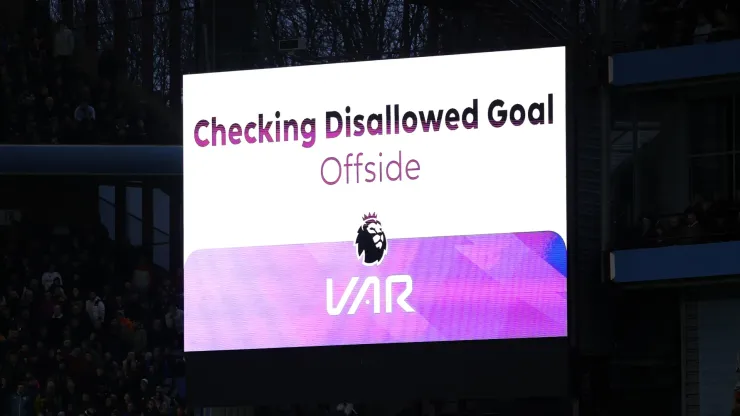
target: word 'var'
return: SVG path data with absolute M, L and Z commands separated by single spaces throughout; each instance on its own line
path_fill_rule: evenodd
M 394 284 L 404 284 L 405 288 L 394 301 L 405 312 L 410 313 L 415 311 L 406 301 L 411 294 L 413 285 L 411 276 L 407 275 L 394 275 L 386 278 L 384 287 L 385 291 L 384 301 L 385 305 L 385 313 L 392 313 L 393 309 L 393 296 L 392 289 Z M 365 279 L 355 297 L 347 313 L 349 315 L 355 314 L 363 300 L 368 304 L 372 303 L 373 307 L 373 313 L 377 314 L 381 313 L 381 286 L 380 279 L 375 276 L 370 276 Z M 327 291 L 326 306 L 329 315 L 336 316 L 342 314 L 360 278 L 353 276 L 342 294 L 337 305 L 334 305 L 334 296 L 333 279 L 328 278 L 326 282 L 326 293 Z M 365 300 L 368 291 L 372 292 L 371 298 Z

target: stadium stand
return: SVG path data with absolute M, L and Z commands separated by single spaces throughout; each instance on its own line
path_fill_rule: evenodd
M 46 30 L 31 28 L 19 33 L 3 34 L 0 40 L 0 83 L 2 87 L 0 98 L 0 139 L 3 144 L 151 144 L 146 107 L 131 109 L 118 93 L 116 64 L 109 62 L 105 53 L 101 54 L 98 75 L 94 78 L 78 66 L 74 57 L 75 43 L 75 34 L 62 23 Z
M 0 221 L 0 245 L 3 257 L 0 261 L 0 416 L 125 415 L 181 415 L 188 412 L 185 406 L 184 358 L 182 350 L 183 314 L 181 303 L 182 280 L 152 264 L 130 245 L 115 244 L 105 227 L 96 222 L 83 225 L 45 224 L 6 214 Z M 65 25 L 50 22 L 48 16 L 27 15 L 19 32 L 6 25 L 0 27 L 0 144 L 40 145 L 59 144 L 155 144 L 145 105 L 134 107 L 119 94 L 117 63 L 102 52 L 95 75 L 81 67 L 75 54 L 80 36 Z
M 740 35 L 738 25 L 739 11 L 735 2 L 720 0 L 704 1 L 676 0 L 654 0 L 643 2 L 641 11 L 642 17 L 640 30 L 637 41 L 639 48 L 648 49 L 669 47 L 737 39 Z
M 3 210 L 0 220 L 0 245 L 3 258 L 0 262 L 0 415 L 18 416 L 59 415 L 172 415 L 185 413 L 184 361 L 182 350 L 183 316 L 181 304 L 182 282 L 177 273 L 169 273 L 141 255 L 141 249 L 124 240 L 111 238 L 111 225 L 93 214 L 99 203 L 85 197 L 87 179 L 58 179 L 35 177 L 27 181 L 16 178 L 2 178 L 2 186 L 9 201 L 19 205 L 19 211 Z M 80 192 L 61 189 L 65 183 Z M 59 195 L 65 195 L 71 201 L 59 201 Z M 42 200 L 55 201 L 44 205 Z
M 3 228 L 1 241 L 4 256 L 0 272 L 0 414 L 13 416 L 83 414 L 182 414 L 184 410 L 184 363 L 181 350 L 182 310 L 175 302 L 181 283 L 158 278 L 158 273 L 143 260 L 133 261 L 136 254 L 116 252 L 105 231 L 98 225 L 77 229 L 61 226 L 42 227 L 20 222 Z M 51 30 L 28 29 L 21 33 L 3 34 L 0 43 L 0 109 L 0 135 L 3 144 L 147 144 L 148 135 L 144 111 L 129 109 L 117 95 L 113 81 L 114 71 L 102 71 L 99 79 L 93 80 L 75 66 L 71 56 L 75 48 L 74 35 L 62 24 Z
M 0 263 L 0 416 L 140 415 L 180 415 L 191 412 L 186 403 L 184 383 L 185 362 L 181 356 L 183 313 L 177 300 L 183 283 L 169 274 L 161 273 L 131 247 L 124 251 L 111 244 L 106 230 L 96 223 L 85 227 L 47 226 L 39 227 L 20 221 L 0 232 L 4 258 Z M 26 25 L 23 32 L 0 32 L 0 144 L 153 144 L 161 136 L 144 106 L 134 108 L 120 95 L 119 66 L 109 49 L 101 52 L 94 77 L 73 58 L 80 37 L 65 25 Z M 669 47 L 738 38 L 738 8 L 733 3 L 677 1 L 659 0 L 645 3 L 637 47 L 644 49 Z M 707 202 L 699 198 L 684 212 L 668 216 L 646 217 L 639 229 L 625 229 L 623 237 L 630 247 L 667 245 L 740 239 L 740 204 L 736 201 Z M 316 414 L 355 414 L 344 407 L 327 406 Z M 367 414 L 359 403 L 359 414 Z M 455 410 L 440 414 L 459 414 Z
M 691 118 L 684 131 L 691 141 L 689 153 L 693 159 L 690 166 L 691 186 L 684 201 L 694 200 L 682 211 L 673 206 L 669 211 L 649 208 L 647 213 L 637 209 L 638 215 L 621 208 L 614 209 L 614 247 L 620 249 L 732 241 L 740 239 L 740 195 L 733 185 L 720 185 L 725 174 L 736 176 L 734 164 L 731 169 L 723 165 L 723 157 L 734 158 L 738 144 L 731 127 L 736 120 L 734 99 L 731 93 L 716 93 L 708 86 L 687 101 L 691 109 L 702 114 Z M 724 0 L 649 0 L 639 2 L 636 10 L 623 9 L 622 18 L 635 18 L 637 30 L 630 31 L 630 25 L 620 22 L 614 30 L 633 40 L 623 42 L 619 35 L 615 47 L 615 61 L 619 61 L 620 56 L 636 58 L 628 66 L 631 77 L 620 78 L 614 85 L 620 88 L 630 85 L 667 85 L 671 81 L 675 91 L 688 91 L 686 85 L 676 87 L 682 82 L 700 79 L 716 81 L 736 70 L 722 65 L 725 56 L 736 55 L 732 51 L 738 42 L 725 42 L 740 39 L 740 9 L 736 2 Z M 644 120 L 657 118 L 653 113 L 668 105 L 668 100 L 659 99 L 649 104 L 634 104 L 636 95 L 623 101 L 627 107 L 642 108 Z M 650 152 L 651 139 L 647 139 L 646 144 L 640 151 L 643 157 Z M 716 63 L 709 58 L 710 50 L 717 50 Z M 667 129 L 657 135 L 657 140 L 665 140 Z M 686 68 L 684 72 L 671 70 L 670 66 Z M 655 98 L 661 94 L 655 93 L 641 96 Z M 656 68 L 655 62 L 663 63 L 666 67 Z
M 644 217 L 638 228 L 620 230 L 623 234 L 618 236 L 620 246 L 635 248 L 687 244 L 696 244 L 712 242 L 732 241 L 740 239 L 740 201 L 718 201 L 704 200 L 701 196 L 697 196 L 694 203 L 682 213 L 678 213 L 653 217 L 649 216 Z
M 4 254 L 0 300 L 0 352 L 3 358 L 0 397 L 3 415 L 21 416 L 25 415 L 108 414 L 180 414 L 184 411 L 183 394 L 184 364 L 180 347 L 183 327 L 182 310 L 174 303 L 180 283 L 160 279 L 144 260 L 135 261 L 134 252 L 116 253 L 104 228 L 99 225 L 76 228 L 64 227 L 38 227 L 20 222 L 4 228 L 1 242 Z

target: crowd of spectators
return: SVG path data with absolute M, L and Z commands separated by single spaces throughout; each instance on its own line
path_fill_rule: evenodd
M 698 196 L 694 203 L 682 213 L 656 217 L 646 217 L 642 219 L 639 230 L 634 230 L 628 238 L 630 246 L 659 246 L 740 240 L 740 201 L 708 201 Z
M 56 227 L 49 229 L 17 224 L 0 229 L 0 245 L 4 257 L 0 262 L 0 416 L 6 416 L 179 415 L 184 413 L 184 360 L 182 352 L 183 312 L 179 304 L 180 283 L 162 277 L 133 251 L 124 253 L 117 252 L 104 227 Z
M 15 222 L 10 225 L 0 223 L 0 416 L 182 415 L 185 411 L 185 363 L 182 347 L 183 321 L 181 281 L 153 266 L 132 247 L 123 250 L 110 239 L 106 229 L 98 224 L 81 227 L 45 227 Z M 33 25 L 30 20 L 20 32 L 9 32 L 0 27 L 0 144 L 147 144 L 149 127 L 144 106 L 131 107 L 117 92 L 117 66 L 108 51 L 102 54 L 97 73 L 90 73 L 78 64 L 75 53 L 79 46 L 75 33 L 63 23 Z
M 638 41 L 640 47 L 646 49 L 679 46 L 740 38 L 740 29 L 738 25 L 740 18 L 740 5 L 737 1 L 723 0 L 648 0 L 642 6 L 642 23 Z
M 0 41 L 0 143 L 10 144 L 145 144 L 147 139 L 146 113 L 143 107 L 131 110 L 116 92 L 115 71 L 101 70 L 99 74 L 88 74 L 77 66 L 74 57 L 75 47 L 75 35 L 65 24 L 59 23 L 47 29 L 28 28 L 21 33 L 2 34 Z

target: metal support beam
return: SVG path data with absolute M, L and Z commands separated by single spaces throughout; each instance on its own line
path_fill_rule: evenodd
M 567 165 L 566 169 L 567 181 L 567 203 L 568 267 L 567 298 L 568 318 L 567 322 L 570 350 L 568 355 L 570 372 L 569 377 L 569 397 L 571 397 L 571 415 L 579 416 L 581 395 L 580 378 L 581 359 L 579 350 L 580 340 L 580 326 L 579 315 L 581 298 L 580 281 L 586 276 L 580 276 L 577 272 L 579 247 L 578 234 L 578 191 L 577 187 L 578 159 L 577 143 L 578 127 L 577 108 L 578 102 L 577 97 L 580 90 L 580 83 L 582 67 L 579 63 L 581 54 L 579 34 L 578 30 L 573 30 L 570 34 L 566 56 L 566 131 Z M 579 20 L 579 0 L 569 0 L 569 9 L 572 13 L 568 17 L 572 25 L 577 25 Z
M 681 350 L 681 416 L 686 416 L 687 404 L 686 398 L 687 396 L 686 360 L 687 355 L 686 350 L 687 346 L 686 337 L 686 295 L 682 293 L 680 303 L 680 316 Z
M 642 217 L 641 191 L 642 180 L 640 144 L 639 102 L 633 97 L 630 104 L 631 117 L 632 143 L 632 163 L 633 170 L 632 179 L 633 183 L 632 192 L 632 205 L 631 209 L 632 213 L 632 225 L 636 224 Z
M 599 1 L 601 54 L 599 65 L 601 69 L 600 74 L 600 101 L 601 147 L 601 237 L 602 271 L 602 281 L 608 281 L 609 259 L 609 253 L 611 246 L 611 180 L 610 176 L 611 144 L 611 89 L 608 79 L 608 59 L 611 54 L 612 38 L 612 18 L 613 0 Z
M 149 180 L 142 183 L 142 254 L 151 261 L 153 259 L 154 225 L 153 187 Z
M 127 224 L 128 222 L 126 185 L 124 181 L 116 181 L 115 186 L 115 242 L 117 250 L 117 254 L 125 253 L 128 246 L 128 233 Z M 124 261 L 127 259 L 119 259 Z
M 172 185 L 169 187 L 171 191 L 169 194 L 170 200 L 170 270 L 173 272 L 183 268 L 184 263 L 183 254 L 183 209 L 182 176 L 172 178 Z
M 737 195 L 738 177 L 737 171 L 738 165 L 738 155 L 736 152 L 739 150 L 736 144 L 738 143 L 737 129 L 738 117 L 738 105 L 737 94 L 732 94 L 732 105 L 731 103 L 732 112 L 731 124 L 732 128 L 731 134 L 731 149 L 733 150 L 732 163 L 732 188 L 728 195 L 732 200 L 736 200 L 740 195 Z
M 577 370 L 579 366 L 578 346 L 579 342 L 579 323 L 577 319 L 579 309 L 579 281 L 580 277 L 577 273 L 578 230 L 577 172 L 577 164 L 578 156 L 577 152 L 576 101 L 577 84 L 578 77 L 576 73 L 578 66 L 578 41 L 577 36 L 573 35 L 567 51 L 566 70 L 566 113 L 567 121 L 566 130 L 567 166 L 566 171 L 567 179 L 567 211 L 568 225 L 567 229 L 568 243 L 567 299 L 568 317 L 567 323 L 570 348 L 569 358 L 570 362 L 569 368 L 573 369 L 569 377 L 571 403 L 573 415 L 578 416 L 580 393 L 579 379 L 580 375 Z

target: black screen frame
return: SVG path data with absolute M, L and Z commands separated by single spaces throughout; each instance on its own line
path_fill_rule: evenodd
M 511 399 L 527 397 L 560 398 L 568 396 L 568 338 L 548 338 L 346 346 L 198 352 L 186 353 L 188 376 L 188 400 L 193 406 L 215 406 L 266 405 L 282 403 L 374 402 L 380 400 L 407 400 L 411 398 L 446 399 L 469 397 Z
M 573 44 L 565 45 L 566 52 L 566 119 L 568 231 L 567 265 L 568 337 L 420 343 L 407 343 L 228 351 L 186 352 L 188 401 L 194 407 L 354 402 L 370 402 L 425 399 L 434 400 L 479 399 L 514 400 L 532 398 L 561 400 L 570 404 L 570 398 L 577 394 L 578 372 L 572 368 L 578 365 L 576 325 L 578 283 L 576 262 L 577 252 L 577 154 L 575 110 L 574 98 L 577 40 L 572 38 Z

